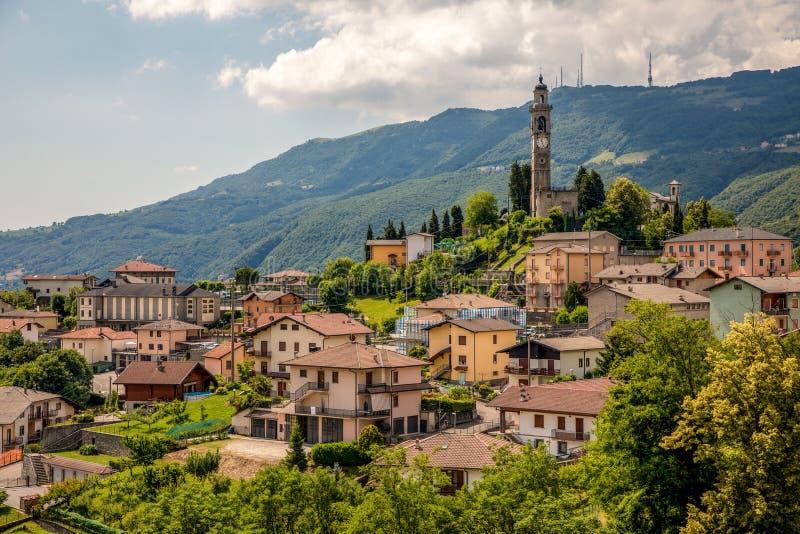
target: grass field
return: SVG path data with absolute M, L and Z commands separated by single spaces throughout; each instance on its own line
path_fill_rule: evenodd
M 606 162 L 611 161 L 615 159 L 615 153 L 610 151 L 604 151 L 584 163 L 584 166 L 589 166 L 593 164 L 597 165 Z
M 188 402 L 186 411 L 189 416 L 189 422 L 200 421 L 200 410 L 201 406 L 205 407 L 207 419 L 219 418 L 229 423 L 232 416 L 236 413 L 236 409 L 228 404 L 228 400 L 232 398 L 233 393 L 227 393 L 223 395 L 213 395 L 201 400 Z M 94 431 L 122 435 L 138 435 L 147 434 L 154 435 L 163 434 L 174 425 L 168 421 L 168 418 L 163 418 L 151 425 L 149 430 L 145 423 L 133 421 L 116 423 L 111 425 L 96 427 L 92 429 Z
M 655 151 L 643 151 L 641 152 L 637 152 L 627 153 L 620 156 L 614 160 L 614 165 L 633 164 L 640 164 L 647 160 Z
M 496 268 L 501 269 L 506 269 L 511 267 L 514 262 L 525 256 L 525 255 L 532 247 L 532 245 L 524 244 L 512 251 L 512 253 Z
M 16 533 L 23 534 L 21 533 L 40 534 L 49 534 L 49 532 L 41 527 L 33 521 L 31 520 L 16 526 L 10 530 L 5 532 L 12 533 Z
M 49 453 L 47 453 L 55 456 L 59 456 L 67 458 L 95 463 L 108 466 L 110 461 L 118 457 L 116 457 L 104 454 L 92 455 L 82 455 L 76 450 L 71 451 L 64 451 Z
M 406 305 L 412 306 L 420 303 L 420 300 L 416 299 L 409 300 L 407 304 L 405 302 L 397 303 L 392 301 L 387 298 L 375 297 L 367 297 L 365 298 L 357 298 L 355 301 L 355 308 L 364 315 L 367 321 L 379 323 L 386 319 L 399 317 L 397 310 L 402 308 Z

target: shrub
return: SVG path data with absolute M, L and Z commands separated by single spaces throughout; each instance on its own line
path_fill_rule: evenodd
M 41 444 L 39 443 L 32 443 L 25 446 L 25 450 L 30 453 L 37 453 L 41 451 Z
M 123 534 L 122 530 L 112 528 L 98 521 L 93 520 L 76 513 L 62 510 L 56 507 L 52 507 L 47 510 L 47 514 L 52 516 L 58 520 L 85 531 L 98 534 Z
M 208 451 L 203 454 L 191 452 L 187 458 L 185 468 L 186 472 L 194 475 L 199 478 L 204 479 L 210 474 L 214 472 L 218 469 L 220 461 L 220 454 L 217 449 L 216 451 Z
M 333 442 L 331 443 L 319 443 L 314 445 L 311 449 L 311 458 L 316 465 L 331 466 L 337 464 L 341 466 L 358 466 L 367 464 L 372 459 L 367 455 L 362 453 L 355 442 Z
M 95 444 L 82 444 L 78 450 L 79 454 L 82 455 L 89 456 L 94 455 L 98 455 L 99 451 Z
M 428 411 L 434 411 L 450 413 L 457 413 L 473 411 L 477 402 L 473 398 L 463 399 L 454 399 L 446 395 L 439 393 L 428 393 L 423 395 L 422 400 L 422 409 Z
M 85 412 L 84 413 L 76 414 L 71 417 L 70 421 L 74 423 L 81 423 L 94 422 L 95 419 L 93 414 Z
M 481 398 L 486 399 L 494 390 L 487 384 L 480 384 L 477 389 L 479 394 L 480 394 Z
M 570 314 L 570 322 L 574 324 L 583 324 L 588 323 L 589 319 L 588 307 L 584 305 L 577 305 L 574 309 Z
M 566 309 L 562 308 L 557 311 L 555 315 L 554 320 L 556 325 L 566 325 L 570 323 L 570 313 Z
M 358 436 L 357 445 L 358 450 L 364 455 L 368 454 L 375 446 L 384 447 L 385 445 L 385 441 L 383 435 L 375 425 L 371 424 L 362 429 Z
M 409 348 L 407 352 L 408 356 L 413 357 L 421 358 L 427 355 L 427 348 L 423 345 L 416 345 L 410 348 Z
M 490 401 L 497 397 L 499 393 L 496 391 L 492 391 L 491 393 L 487 395 L 486 400 L 489 401 Z
M 468 387 L 460 386 L 455 386 L 450 389 L 448 396 L 452 399 L 457 400 L 472 399 L 472 394 Z

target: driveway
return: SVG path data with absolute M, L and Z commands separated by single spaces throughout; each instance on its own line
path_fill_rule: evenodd
M 109 385 L 114 390 L 119 390 L 120 395 L 124 394 L 124 386 L 118 386 L 111 384 L 117 376 L 114 370 L 94 375 L 92 382 L 92 391 L 105 395 L 109 394 Z

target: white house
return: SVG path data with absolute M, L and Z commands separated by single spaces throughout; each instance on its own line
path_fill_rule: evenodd
M 517 413 L 519 417 L 518 427 L 515 433 L 519 440 L 537 446 L 541 443 L 546 443 L 551 454 L 561 456 L 572 454 L 579 451 L 594 432 L 596 418 L 604 406 L 610 390 L 614 384 L 609 378 L 594 378 L 541 385 L 512 387 L 491 401 L 488 406 L 499 408 L 501 433 L 506 431 L 506 416 L 508 412 Z

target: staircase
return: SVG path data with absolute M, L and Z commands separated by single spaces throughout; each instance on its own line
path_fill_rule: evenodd
M 34 469 L 36 476 L 36 485 L 43 485 L 51 483 L 48 475 L 40 454 L 29 454 L 28 456 Z

